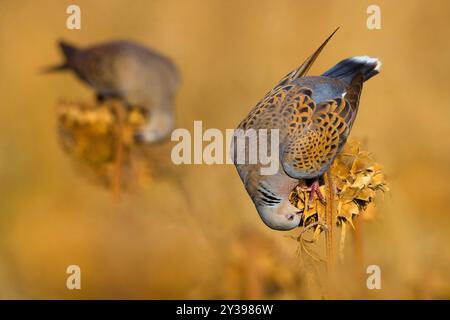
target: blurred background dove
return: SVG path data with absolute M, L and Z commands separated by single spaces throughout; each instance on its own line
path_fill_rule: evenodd
M 174 126 L 174 108 L 176 92 L 179 86 L 179 75 L 175 65 L 170 59 L 137 43 L 123 40 L 118 40 L 94 45 L 83 49 L 77 47 L 62 40 L 59 44 L 66 60 L 62 64 L 46 68 L 46 72 L 70 70 L 95 90 L 97 99 L 101 102 L 111 98 L 119 98 L 126 107 L 140 107 L 148 112 L 148 123 L 136 135 L 137 139 L 148 143 L 160 141 L 168 137 Z
M 340 273 L 342 298 L 450 298 L 450 214 L 450 153 L 449 92 L 450 42 L 450 5 L 449 1 L 375 1 L 381 7 L 381 30 L 370 30 L 366 28 L 367 9 L 374 1 L 223 0 L 107 1 L 76 1 L 81 9 L 81 30 L 69 30 L 65 28 L 67 3 L 54 0 L 38 1 L 2 1 L 0 13 L 0 129 L 0 298 L 321 298 L 320 291 L 308 287 L 296 254 L 298 243 L 283 235 L 299 235 L 297 229 L 281 235 L 262 224 L 232 165 L 196 165 L 180 167 L 196 209 L 192 212 L 170 182 L 161 178 L 140 191 L 125 194 L 119 205 L 112 203 L 110 193 L 81 179 L 62 150 L 56 134 L 55 102 L 60 96 L 92 100 L 92 90 L 74 79 L 70 72 L 51 77 L 35 74 L 41 67 L 61 60 L 54 41 L 66 38 L 79 45 L 100 43 L 108 39 L 134 39 L 170 56 L 182 72 L 183 83 L 177 95 L 176 127 L 192 129 L 194 120 L 203 120 L 203 128 L 232 128 L 248 114 L 249 109 L 289 71 L 297 67 L 337 25 L 341 28 L 309 72 L 318 75 L 340 60 L 353 55 L 369 54 L 383 60 L 383 72 L 368 83 L 360 102 L 361 106 L 350 137 L 367 140 L 367 148 L 384 167 L 391 191 L 377 209 L 377 219 L 366 222 L 362 228 L 365 265 L 379 265 L 382 273 L 382 290 L 370 290 L 365 287 L 366 277 L 358 282 L 346 271 Z M 66 267 L 72 264 L 80 265 L 82 290 L 66 290 Z M 354 290 L 354 285 L 362 285 L 365 290 Z

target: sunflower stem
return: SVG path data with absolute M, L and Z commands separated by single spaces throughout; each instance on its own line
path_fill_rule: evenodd
M 325 222 L 327 229 L 325 234 L 326 248 L 326 262 L 328 275 L 330 282 L 332 288 L 334 281 L 333 281 L 336 268 L 336 259 L 335 236 L 335 220 L 336 214 L 335 197 L 336 193 L 335 188 L 333 177 L 329 170 L 325 175 L 326 199 L 325 218 Z
M 125 118 L 124 109 L 121 104 L 114 100 L 112 100 L 111 105 L 116 115 L 115 130 L 115 138 L 116 143 L 115 148 L 115 159 L 113 175 L 112 184 L 112 193 L 113 201 L 116 203 L 120 202 L 121 191 L 122 189 L 122 173 L 124 157 L 123 129 Z

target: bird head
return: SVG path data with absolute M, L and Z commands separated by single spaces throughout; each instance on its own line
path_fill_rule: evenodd
M 303 211 L 299 209 L 292 205 L 288 199 L 283 199 L 281 202 L 273 206 L 264 205 L 257 205 L 256 207 L 259 214 L 264 223 L 269 227 L 276 230 L 285 231 L 293 229 L 299 226 L 301 219 Z

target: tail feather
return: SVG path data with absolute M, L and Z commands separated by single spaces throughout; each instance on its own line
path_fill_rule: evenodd
M 343 60 L 327 71 L 322 75 L 327 77 L 337 78 L 346 82 L 350 84 L 353 78 L 359 73 L 362 73 L 364 81 L 366 81 L 380 72 L 381 62 L 377 58 L 373 58 L 366 56 L 356 56 Z
M 280 86 L 291 82 L 303 76 L 305 76 L 326 45 L 333 36 L 339 29 L 339 27 L 333 31 L 333 32 L 321 45 L 316 51 L 303 62 L 301 66 L 287 74 L 277 85 L 274 89 L 275 90 Z
M 70 68 L 68 64 L 66 63 L 64 63 L 59 65 L 49 66 L 45 67 L 40 70 L 40 73 L 43 74 L 57 72 L 66 70 Z
M 73 57 L 78 50 L 75 46 L 68 43 L 63 40 L 61 40 L 60 42 L 59 40 L 59 45 L 65 57 L 67 62 L 69 62 Z
M 59 42 L 59 46 L 63 54 L 64 54 L 65 60 L 62 64 L 54 65 L 45 67 L 41 69 L 40 73 L 49 73 L 63 71 L 71 68 L 73 59 L 75 55 L 78 50 L 75 46 L 68 43 L 62 40 L 60 41 Z

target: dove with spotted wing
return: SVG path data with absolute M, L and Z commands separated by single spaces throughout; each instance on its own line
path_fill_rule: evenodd
M 381 64 L 378 59 L 365 56 L 357 56 L 343 60 L 320 76 L 306 76 L 306 74 L 322 50 L 337 30 L 337 28 L 324 42 L 302 65 L 285 76 L 250 112 L 237 128 L 242 130 L 279 129 L 279 169 L 275 175 L 260 175 L 260 164 L 240 164 L 235 161 L 235 165 L 247 191 L 254 203 L 261 218 L 268 227 L 278 230 L 289 230 L 299 226 L 303 212 L 291 204 L 288 198 L 293 189 L 299 184 L 299 180 L 304 179 L 309 186 L 310 202 L 316 193 L 322 201 L 324 197 L 320 194 L 318 180 L 327 171 L 347 140 L 358 110 L 360 96 L 364 82 L 379 73 Z

